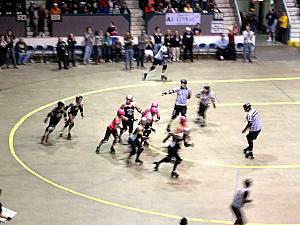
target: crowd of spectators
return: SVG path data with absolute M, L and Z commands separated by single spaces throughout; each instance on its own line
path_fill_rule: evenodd
M 47 0 L 46 7 L 47 10 L 51 11 L 55 7 L 57 7 L 60 12 L 60 14 L 94 14 L 98 13 L 105 14 L 129 14 L 130 12 L 125 1 L 123 0 Z
M 145 13 L 156 13 L 160 14 L 169 13 L 201 13 L 220 12 L 215 1 L 216 0 L 184 0 L 186 1 L 178 0 L 140 0 L 140 7 L 144 12 Z

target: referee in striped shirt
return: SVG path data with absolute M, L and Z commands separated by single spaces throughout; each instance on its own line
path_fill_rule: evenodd
M 247 125 L 242 132 L 243 133 L 245 133 L 249 128 L 249 132 L 246 136 L 248 143 L 248 147 L 244 149 L 245 158 L 248 158 L 252 160 L 254 159 L 253 152 L 253 141 L 256 140 L 256 139 L 260 132 L 262 127 L 261 122 L 261 120 L 258 112 L 252 107 L 250 103 L 247 103 L 243 105 L 244 111 L 247 112 L 246 121 L 247 119 Z
M 170 132 L 171 124 L 174 119 L 176 119 L 179 114 L 181 114 L 181 116 L 186 116 L 187 110 L 187 100 L 191 98 L 191 96 L 192 92 L 190 88 L 187 87 L 187 80 L 182 78 L 180 87 L 175 87 L 177 88 L 172 89 L 167 92 L 162 93 L 162 95 L 164 95 L 176 93 L 177 95 L 174 109 L 172 115 L 171 119 L 167 127 L 167 131 Z

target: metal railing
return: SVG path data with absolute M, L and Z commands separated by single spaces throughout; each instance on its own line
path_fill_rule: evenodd
M 242 23 L 240 12 L 239 7 L 237 1 L 238 0 L 233 0 L 234 6 L 237 14 L 238 22 L 239 27 L 241 27 Z

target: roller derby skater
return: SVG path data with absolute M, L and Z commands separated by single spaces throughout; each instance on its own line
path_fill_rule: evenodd
M 56 126 L 60 121 L 63 115 L 66 122 L 67 114 L 65 108 L 65 103 L 61 101 L 60 100 L 57 104 L 57 108 L 56 106 L 47 116 L 44 120 L 44 123 L 47 123 L 49 116 L 50 118 L 50 120 L 48 125 L 46 129 L 45 130 L 44 134 L 41 139 L 41 144 L 43 144 L 45 142 L 43 141 L 48 142 L 49 136 L 54 130 Z
M 199 98 L 200 98 L 200 101 L 198 113 L 199 117 L 196 120 L 196 122 L 200 124 L 201 127 L 205 127 L 206 125 L 206 112 L 210 105 L 210 101 L 215 109 L 216 108 L 215 101 L 215 96 L 211 89 L 209 85 L 204 85 L 203 90 L 202 90 L 194 97 Z
M 111 154 L 115 154 L 115 150 L 114 146 L 117 144 L 118 140 L 118 128 L 122 129 L 122 121 L 124 120 L 128 120 L 128 118 L 124 116 L 125 114 L 124 110 L 122 109 L 118 109 L 117 111 L 117 115 L 113 120 L 107 127 L 106 132 L 104 137 L 100 142 L 96 149 L 96 154 L 99 154 L 101 146 L 109 140 L 110 135 L 113 135 L 114 139 L 112 145 L 110 149 Z
M 81 96 L 76 96 L 75 101 L 66 107 L 68 114 L 68 119 L 65 124 L 63 128 L 60 133 L 60 137 L 62 137 L 64 133 L 64 131 L 68 126 L 68 134 L 67 139 L 72 141 L 71 130 L 74 126 L 74 120 L 77 115 L 78 111 L 80 111 L 82 119 L 84 118 L 83 111 L 83 97 Z
M 187 87 L 187 80 L 185 79 L 183 79 L 179 82 L 181 83 L 180 87 L 177 87 L 168 91 L 169 92 L 164 92 L 163 91 L 162 96 L 175 93 L 177 94 L 175 105 L 172 115 L 171 120 L 170 120 L 168 125 L 167 126 L 167 130 L 169 133 L 171 129 L 171 125 L 174 119 L 176 119 L 179 114 L 181 114 L 181 116 L 186 116 L 187 110 L 187 103 L 189 98 L 190 100 L 192 92 L 190 88 Z
M 167 76 L 165 76 L 165 72 L 167 68 L 167 64 L 165 62 L 164 58 L 165 56 L 168 52 L 168 48 L 164 45 L 162 46 L 161 46 L 159 50 L 155 56 L 154 55 L 154 60 L 152 66 L 145 72 L 143 76 L 143 80 L 146 80 L 148 74 L 155 69 L 157 65 L 162 65 L 162 69 L 161 78 L 162 81 L 167 81 Z
M 117 140 L 121 143 L 122 143 L 122 139 L 121 138 L 124 132 L 126 132 L 128 128 L 129 134 L 129 138 L 132 133 L 135 119 L 134 116 L 134 111 L 136 110 L 141 114 L 143 114 L 143 110 L 133 101 L 133 96 L 129 95 L 127 95 L 126 98 L 126 100 L 124 104 L 122 104 L 120 108 L 124 110 L 125 112 L 125 117 L 129 118 L 128 119 L 127 121 L 125 120 L 122 121 L 123 128 L 120 131 L 119 140 Z M 128 140 L 129 142 L 129 139 Z
M 247 113 L 246 117 L 247 123 L 246 127 L 242 130 L 242 133 L 245 133 L 249 128 L 249 132 L 246 136 L 248 143 L 248 147 L 244 149 L 245 158 L 248 158 L 252 160 L 254 159 L 253 150 L 253 141 L 256 140 L 260 132 L 262 127 L 261 122 L 260 116 L 258 112 L 252 107 L 250 103 L 247 103 L 243 105 L 243 108 L 246 113 Z
M 160 120 L 160 116 L 158 106 L 157 104 L 157 107 L 153 106 L 148 110 L 145 110 L 146 113 L 144 113 L 143 118 L 145 117 L 147 121 L 145 127 L 144 125 L 144 130 L 143 135 L 145 138 L 144 143 L 144 147 L 148 147 L 149 145 L 149 144 L 148 140 L 151 133 L 154 132 L 155 134 L 156 130 L 153 127 L 153 122 L 157 122 Z

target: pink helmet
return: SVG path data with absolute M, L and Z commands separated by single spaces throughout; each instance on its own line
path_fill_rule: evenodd
M 123 109 L 119 109 L 118 108 L 117 113 L 118 116 L 125 115 L 125 111 Z
M 152 114 L 157 114 L 158 113 L 158 109 L 156 107 L 152 107 L 151 106 L 150 111 Z
M 183 124 L 187 122 L 188 122 L 188 118 L 185 116 L 181 116 L 180 119 L 180 123 Z
M 157 108 L 158 107 L 158 103 L 156 102 L 152 102 L 151 107 L 152 108 L 153 107 Z

